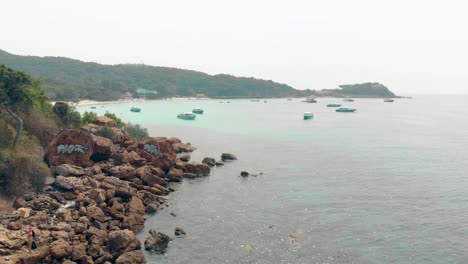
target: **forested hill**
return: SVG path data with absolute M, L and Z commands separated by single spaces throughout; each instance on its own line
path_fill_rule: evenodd
M 311 90 L 303 91 L 297 90 L 287 85 L 259 79 L 238 77 L 222 74 L 214 76 L 199 72 L 173 68 L 131 64 L 105 65 L 60 57 L 42 57 L 13 55 L 0 49 L 0 64 L 24 71 L 43 80 L 43 86 L 52 100 L 71 100 L 88 99 L 105 101 L 118 99 L 128 95 L 136 96 L 136 90 L 140 88 L 148 90 L 157 91 L 159 97 L 180 96 L 193 96 L 197 94 L 204 94 L 210 97 L 282 97 L 305 96 L 310 94 Z

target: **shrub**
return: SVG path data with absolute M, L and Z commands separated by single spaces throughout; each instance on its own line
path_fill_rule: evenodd
M 125 122 L 121 121 L 123 120 L 119 118 L 113 113 L 111 113 L 107 111 L 106 112 L 104 115 L 104 116 L 114 120 L 117 124 L 118 127 L 121 128 L 125 126 Z
M 129 123 L 124 127 L 124 131 L 125 131 L 134 139 L 139 140 L 148 137 L 148 133 L 147 129 L 142 127 L 138 124 L 133 124 Z
M 4 120 L 1 120 L 0 118 L 0 148 L 4 148 L 8 147 L 12 145 L 15 134 L 15 132 L 13 128 Z
M 26 131 L 30 134 L 35 136 L 39 141 L 41 146 L 45 146 L 48 145 L 59 131 L 59 128 L 57 122 L 54 118 L 48 117 L 45 113 L 38 111 L 33 111 L 23 118 L 24 122 L 24 127 Z
M 51 175 L 50 171 L 46 164 L 43 161 L 43 156 L 41 151 L 37 145 L 31 144 L 24 145 L 20 144 L 17 148 L 5 150 L 3 152 L 3 157 L 4 161 L 0 164 L 0 184 L 3 189 L 3 193 L 12 196 L 18 196 L 30 191 L 39 191 L 43 189 L 47 177 Z
M 97 113 L 90 111 L 92 112 L 85 111 L 87 112 L 84 112 L 81 118 L 81 125 L 85 125 L 90 123 L 94 120 L 97 115 Z

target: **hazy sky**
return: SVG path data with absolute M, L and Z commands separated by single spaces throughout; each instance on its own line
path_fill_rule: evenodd
M 134 0 L 130 1 L 102 0 L 55 0 L 3 0 L 0 5 L 0 48 L 15 54 L 45 56 L 62 56 L 108 64 L 127 63 L 141 63 L 197 70 L 211 74 L 226 73 L 235 75 L 268 79 L 288 84 L 298 89 L 312 89 L 335 88 L 340 84 L 376 81 L 383 83 L 398 94 L 427 93 L 468 93 L 468 1 L 394 0 L 330 0 L 314 1 L 234 0 L 230 1 L 216 0 Z

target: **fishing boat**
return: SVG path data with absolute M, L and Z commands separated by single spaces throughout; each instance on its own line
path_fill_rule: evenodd
M 186 113 L 182 113 L 177 116 L 179 119 L 190 120 L 194 120 L 196 117 L 196 115 L 192 113 L 188 112 L 184 112 Z
M 341 107 L 335 110 L 337 112 L 354 112 L 358 109 L 346 108 L 341 108 Z
M 347 96 L 344 100 L 343 98 L 343 101 L 348 102 L 354 102 L 354 99 L 353 99 L 348 96 L 348 98 Z
M 327 107 L 341 107 L 341 104 L 328 104 Z
M 203 114 L 204 112 L 204 110 L 200 108 L 194 108 L 192 111 L 192 113 L 197 114 Z
M 394 100 L 390 98 L 386 98 L 388 99 L 384 99 L 384 102 L 391 103 L 389 102 L 394 102 Z
M 317 103 L 317 101 L 314 96 L 309 96 L 311 97 L 306 98 L 305 102 L 308 103 Z
M 305 112 L 303 116 L 303 119 L 306 120 L 313 119 L 313 113 L 311 112 Z
M 140 112 L 141 110 L 141 108 L 135 106 L 131 108 L 130 111 L 133 112 Z

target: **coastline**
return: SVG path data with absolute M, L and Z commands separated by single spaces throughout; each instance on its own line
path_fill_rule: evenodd
M 230 97 L 207 97 L 203 98 L 187 97 L 173 97 L 154 99 L 139 99 L 135 98 L 129 99 L 122 99 L 110 101 L 81 100 L 77 102 L 67 101 L 62 101 L 72 106 L 82 106 L 105 105 L 115 104 L 134 103 L 165 101 L 192 100 L 223 100 L 232 99 L 230 100 L 239 99 L 287 99 L 292 98 L 296 99 L 307 98 L 305 97 L 239 97 L 234 96 Z M 412 96 L 405 96 L 385 97 L 367 96 L 363 96 L 355 97 L 351 96 L 350 98 L 361 99 L 383 99 L 387 98 L 400 99 L 412 99 Z M 340 99 L 347 98 L 344 96 L 316 96 L 316 98 L 325 98 Z M 54 105 L 58 101 L 50 101 L 50 104 Z
M 41 193 L 30 193 L 16 199 L 12 207 L 19 211 L 1 215 L 0 232 L 0 248 L 2 263 L 50 263 L 56 261 L 73 261 L 80 263 L 145 263 L 142 246 L 136 235 L 142 230 L 147 217 L 157 212 L 166 203 L 167 195 L 174 191 L 170 184 L 180 182 L 185 178 L 195 178 L 209 175 L 211 166 L 184 158 L 178 158 L 178 154 L 192 152 L 195 148 L 185 144 L 179 138 L 150 137 L 142 141 L 136 141 L 123 131 L 117 128 L 112 120 L 104 117 L 97 117 L 92 124 L 85 126 L 80 130 L 66 129 L 59 133 L 46 149 L 46 157 L 54 177 Z M 24 241 L 28 234 L 28 226 L 32 226 L 37 237 L 38 248 L 29 253 Z M 117 134 L 114 141 L 93 134 L 93 129 L 109 127 Z M 62 144 L 77 146 L 90 146 L 93 151 L 73 151 L 64 155 L 59 151 Z M 31 216 L 26 217 L 20 216 L 26 208 Z M 161 241 L 156 241 L 154 247 L 159 248 Z M 116 146 L 121 150 L 115 151 Z

